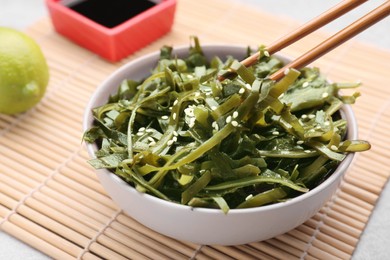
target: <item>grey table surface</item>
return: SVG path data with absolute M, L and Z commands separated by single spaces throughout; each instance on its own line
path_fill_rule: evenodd
M 383 191 L 353 255 L 353 259 L 390 259 L 390 202 L 390 184 L 387 184 Z M 281 17 L 288 17 L 300 22 L 305 22 L 339 2 L 335 0 L 253 0 L 230 0 L 240 2 Z M 40 18 L 48 15 L 44 0 L 0 0 L 0 26 L 10 27 L 22 30 Z M 27 260 L 38 259 L 49 259 L 49 257 L 0 230 L 0 259 L 4 260 L 21 259 Z M 357 36 L 357 40 L 373 45 L 386 50 L 390 52 L 390 17 L 389 17 Z M 326 26 L 322 30 L 333 33 L 360 17 L 380 4 L 384 2 L 379 0 L 370 0 L 349 14 Z

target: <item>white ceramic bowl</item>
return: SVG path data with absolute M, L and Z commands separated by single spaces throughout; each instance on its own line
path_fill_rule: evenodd
M 313 190 L 285 202 L 255 208 L 241 209 L 232 209 L 226 214 L 217 209 L 194 208 L 169 202 L 150 195 L 139 192 L 112 173 L 107 170 L 98 170 L 97 173 L 101 183 L 116 204 L 130 216 L 144 225 L 162 234 L 177 239 L 202 244 L 235 245 L 268 239 L 293 229 L 312 217 L 330 198 L 336 191 L 345 172 L 353 159 L 354 154 L 350 153 L 331 176 Z M 132 61 L 121 67 L 107 78 L 96 90 L 86 108 L 84 120 L 84 131 L 91 127 L 93 119 L 91 112 L 92 108 L 105 104 L 110 94 L 116 93 L 119 84 L 126 78 L 140 80 L 147 76 L 155 65 L 160 53 L 155 52 Z M 230 54 L 241 60 L 246 53 L 246 46 L 216 45 L 204 45 L 203 49 L 206 55 L 216 55 L 223 58 Z M 357 127 L 355 118 L 351 107 L 346 105 L 342 109 L 341 113 L 348 122 L 348 139 L 357 139 Z M 186 55 L 188 51 L 188 45 L 174 49 L 178 56 Z M 87 148 L 91 157 L 95 157 L 94 153 L 97 148 L 95 144 L 87 144 Z

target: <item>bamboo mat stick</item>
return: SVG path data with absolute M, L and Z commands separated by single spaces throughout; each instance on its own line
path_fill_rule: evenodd
M 16 186 L 17 187 L 21 187 L 23 184 L 31 189 L 33 189 L 30 187 L 35 187 L 39 185 L 39 184 L 40 183 L 35 180 L 28 177 L 24 176 L 24 178 L 20 178 L 19 175 L 20 177 L 20 173 L 11 168 L 7 167 L 5 164 L 2 166 L 3 170 L 1 173 L 3 176 L 7 176 L 1 178 L 7 178 L 7 177 L 11 178 L 12 181 L 17 183 Z M 18 176 L 19 178 L 14 178 L 16 177 L 14 176 Z
M 124 260 L 129 259 L 118 253 L 112 250 L 105 247 L 103 247 L 99 244 L 95 242 L 91 244 L 88 249 L 93 253 L 97 254 L 99 256 L 104 259 L 115 259 Z M 140 255 L 136 253 L 135 252 L 132 256 L 135 258 L 133 259 L 148 259 L 144 256 Z M 114 242 L 110 239 L 106 238 L 105 241 L 108 245 L 109 244 Z
M 343 193 L 339 193 L 338 197 L 345 200 L 346 201 L 350 202 L 358 207 L 364 208 L 365 209 L 369 211 L 371 211 L 374 207 L 373 205 L 368 203 L 368 202 L 361 200 L 355 197 L 351 194 L 345 193 L 347 192 L 341 192 Z
M 69 167 L 65 168 L 61 168 L 60 173 L 69 178 L 78 182 L 88 188 L 100 194 L 104 195 L 106 201 L 107 197 L 108 198 L 104 189 L 98 181 L 90 178 L 86 175 L 82 174 L 78 171 L 71 168 L 72 167 Z M 93 175 L 93 173 L 92 172 L 88 172 L 88 174 Z M 111 205 L 112 205 L 112 202 L 113 201 L 109 200 Z
M 86 197 L 84 198 L 90 198 L 91 200 L 98 201 L 100 206 L 100 204 L 105 206 L 112 210 L 116 210 L 118 208 L 113 206 L 112 200 L 106 196 L 91 189 L 74 180 L 71 179 L 61 174 L 57 174 L 59 175 L 55 175 L 53 179 L 54 179 L 63 186 L 64 186 L 77 190 L 78 192 L 77 196 L 82 195 Z
M 351 255 L 354 249 L 353 247 L 344 243 L 338 239 L 330 236 L 321 232 L 316 232 L 316 230 L 306 225 L 302 225 L 297 228 L 297 230 L 298 230 L 312 236 L 315 236 L 316 240 L 320 241 L 328 245 L 338 249 Z
M 151 236 L 148 236 L 135 230 L 128 227 L 116 221 L 109 226 L 118 232 L 122 233 L 123 234 L 136 240 L 144 245 L 149 245 L 147 246 L 151 248 L 166 255 L 169 259 L 178 259 L 183 258 L 186 256 L 178 252 L 170 250 L 168 247 L 161 245 L 161 243 L 151 238 Z
M 347 244 L 353 246 L 355 246 L 358 240 L 357 238 L 350 235 L 346 233 L 344 233 L 336 227 L 331 226 L 326 223 L 321 223 L 318 227 L 319 223 L 313 218 L 305 222 L 305 226 L 306 225 L 312 228 L 320 230 L 321 232 L 330 236 L 333 237 L 337 238 Z
M 115 251 L 115 254 L 121 255 L 123 259 L 150 259 L 140 252 L 138 252 L 139 248 L 138 248 L 133 244 L 128 244 L 132 246 L 131 247 L 131 248 L 113 239 L 112 238 L 102 234 L 97 238 L 97 242 L 92 243 L 90 247 L 92 251 L 96 250 L 98 245 L 102 245 L 105 246 L 104 251 L 103 250 L 99 250 L 99 255 L 108 255 L 108 253 L 113 254 Z M 116 259 L 116 257 L 112 258 L 112 257 L 107 258 L 110 259 Z M 151 252 L 146 252 L 146 254 L 150 253 Z
M 202 253 L 206 256 L 210 257 L 214 259 L 244 259 L 246 254 L 245 255 L 236 247 L 226 247 L 215 245 L 214 246 L 202 247 Z
M 258 251 L 251 247 L 247 245 L 237 245 L 239 246 L 235 246 L 235 248 L 240 250 L 241 251 L 245 254 L 246 254 L 248 259 L 271 259 L 268 255 L 264 254 L 262 254 Z M 235 258 L 238 259 L 243 259 L 242 257 L 240 258 Z
M 334 203 L 332 206 L 332 210 L 338 212 L 355 220 L 364 225 L 364 223 L 367 223 L 369 215 L 370 214 L 364 215 L 359 212 L 355 211 L 354 211 L 347 207 L 347 208 L 344 207 Z
M 99 203 L 99 202 L 85 196 L 79 193 L 74 190 L 64 186 L 57 182 L 51 180 L 47 182 L 47 186 L 53 190 L 59 191 L 58 195 L 72 203 L 70 205 L 79 205 L 76 209 L 81 210 L 86 213 L 90 212 L 91 216 L 95 214 L 99 213 L 104 216 L 108 217 L 112 215 L 115 210 L 104 205 Z M 44 191 L 43 189 L 40 190 Z
M 65 120 L 59 119 L 62 117 L 56 116 L 50 117 L 46 115 L 38 114 L 34 114 L 26 120 L 26 123 L 33 126 L 46 131 L 50 131 L 57 132 L 60 128 L 63 135 L 71 136 L 70 137 L 70 138 L 75 139 L 77 138 L 79 134 L 78 127 L 77 125 L 72 122 L 73 123 L 67 124 L 70 123 Z M 57 120 L 53 120 L 53 118 L 57 118 Z
M 362 179 L 359 179 L 359 177 L 354 177 L 346 175 L 348 176 L 345 177 L 345 181 L 353 185 L 370 192 L 374 194 L 380 194 L 382 187 L 377 185 L 372 184 Z M 365 180 L 367 178 L 366 176 Z
M 336 212 L 333 208 L 330 211 L 326 212 L 327 217 L 331 217 L 331 218 L 336 220 L 339 221 L 339 222 L 357 229 L 360 230 L 364 228 L 364 221 L 363 223 L 347 215 L 340 213 L 342 212 Z M 322 210 L 319 212 L 324 213 Z
M 75 148 L 76 141 L 81 142 L 75 138 L 63 133 L 62 131 L 57 131 L 60 129 L 50 129 L 51 127 L 50 126 L 45 129 L 40 128 L 32 126 L 28 127 L 23 124 L 22 123 L 21 127 L 18 127 L 16 131 L 12 131 L 17 135 L 22 136 L 30 138 L 37 137 L 37 138 L 46 140 L 57 147 L 61 148 L 67 151 L 71 151 Z
M 127 236 L 126 236 L 122 233 L 112 228 L 108 227 L 105 231 L 105 235 L 106 235 L 113 240 L 124 243 L 126 240 L 126 244 L 131 244 L 133 248 L 137 249 L 137 250 L 140 254 L 147 255 L 153 259 L 161 259 L 167 256 L 161 253 L 161 251 L 156 250 L 150 247 L 146 247 L 147 244 L 144 244 L 131 237 Z M 126 256 L 125 252 L 123 254 Z
M 296 257 L 297 259 L 302 255 L 302 251 L 296 248 L 291 245 L 285 243 L 275 238 L 274 238 L 267 240 L 266 243 L 271 245 L 281 251 L 289 254 Z
M 17 226 L 23 229 L 45 241 L 62 250 L 68 254 L 74 256 L 76 256 L 80 248 L 71 243 L 65 239 L 51 232 L 47 229 L 40 226 L 17 214 L 15 214 L 10 217 L 8 222 L 12 223 Z
M 251 243 L 249 245 L 254 248 L 258 250 L 267 254 L 275 259 L 286 259 L 293 258 L 293 255 L 290 254 L 280 249 L 276 247 L 269 243 L 275 239 L 271 239 L 263 242 Z
M 82 228 L 78 229 L 81 233 L 90 236 L 92 235 L 88 232 L 92 230 L 96 233 L 98 231 L 108 218 L 103 219 L 97 219 L 93 217 L 87 216 L 81 212 L 75 209 L 67 204 L 60 202 L 54 199 L 50 198 L 44 194 L 40 193 L 35 193 L 33 198 L 41 203 L 45 203 L 47 207 L 53 210 L 52 214 L 64 215 L 63 221 L 70 219 L 68 223 L 71 223 L 73 219 L 74 221 L 78 221 Z M 25 202 L 29 204 L 30 199 Z
M 375 204 L 376 198 L 376 196 L 375 195 L 371 193 L 346 182 L 343 182 L 341 188 L 344 192 L 346 192 L 352 195 L 369 203 L 370 204 Z
M 300 239 L 311 246 L 306 248 L 308 248 L 312 247 L 317 248 L 323 252 L 332 252 L 332 255 L 339 258 L 343 259 L 347 259 L 348 258 L 348 254 L 330 245 L 325 243 L 320 240 L 316 239 L 312 241 L 312 238 L 316 236 L 318 234 L 316 233 L 312 235 L 308 235 L 305 233 L 297 229 L 296 229 L 289 232 L 287 233 L 290 235 L 298 239 Z
M 326 252 L 317 247 L 313 247 L 312 244 L 301 241 L 291 236 L 288 233 L 281 236 L 276 237 L 276 239 L 281 241 L 287 244 L 289 244 L 300 250 L 303 254 L 300 257 L 304 256 L 305 254 L 309 254 L 314 257 L 320 259 L 332 259 L 336 256 L 332 254 L 334 253 L 332 252 Z
M 35 135 L 28 131 L 24 134 L 22 139 L 20 134 L 19 136 L 19 131 L 14 131 L 7 133 L 7 144 L 11 143 L 20 143 L 32 148 L 37 152 L 42 152 L 47 153 L 44 155 L 50 156 L 55 160 L 62 161 L 64 156 L 66 157 L 69 153 L 69 150 L 65 149 L 60 146 L 54 146 L 52 142 L 46 138 Z M 51 155 L 56 153 L 56 156 Z M 74 147 L 70 150 L 73 151 Z M 42 149 L 42 146 L 46 148 Z
M 142 225 L 139 225 L 139 223 L 127 216 L 122 214 L 120 214 L 116 219 L 118 222 L 147 236 L 152 238 L 160 243 L 165 244 L 171 248 L 171 249 L 186 255 L 191 255 L 194 249 L 193 247 L 190 247 L 186 245 L 182 242 L 166 237 L 149 229 Z
M 96 232 L 101 225 L 94 228 L 91 227 L 78 220 L 77 215 L 69 216 L 66 215 L 57 210 L 56 208 L 46 204 L 36 199 L 32 198 L 28 198 L 26 201 L 26 206 L 30 207 L 30 208 L 40 212 L 43 216 L 47 216 L 61 224 L 66 227 L 68 227 L 75 231 L 83 237 L 87 238 L 91 238 Z M 77 241 L 73 241 L 81 245 L 85 245 L 88 241 L 79 239 L 78 243 Z
M 36 211 L 24 205 L 18 206 L 18 212 L 23 215 L 27 216 L 37 224 L 46 225 L 48 229 L 55 233 L 61 233 L 63 237 L 70 239 L 75 243 L 81 244 L 85 244 L 89 241 L 86 237 L 80 236 L 72 229 L 68 228 L 68 225 L 64 226 L 47 217 L 49 215 L 44 215 L 40 214 Z M 133 250 L 117 243 L 114 240 L 102 237 L 100 239 L 106 243 L 110 247 L 114 247 L 114 252 L 121 252 L 130 256 L 135 256 L 139 257 L 140 255 Z M 67 244 L 68 248 L 64 251 L 73 255 L 78 254 L 78 248 L 74 247 L 73 244 Z M 14 208 L 17 201 L 12 202 L 11 200 L 8 200 L 11 208 Z M 19 222 L 25 226 L 32 228 L 29 223 L 25 222 Z M 8 190 L 10 189 L 5 189 L 7 193 L 11 193 L 15 194 L 16 193 Z M 106 248 L 102 249 L 100 248 L 99 250 L 107 250 L 112 251 Z M 1 201 L 7 201 L 3 196 Z M 98 247 L 95 245 L 96 249 Z M 15 215 L 11 215 L 12 217 Z M 32 229 L 33 231 L 36 229 Z
M 69 198 L 65 195 L 54 188 L 54 189 L 50 187 L 44 186 L 46 187 L 42 187 L 40 191 L 46 196 L 58 201 L 65 205 L 70 205 L 70 207 L 75 213 L 79 213 L 75 215 L 77 216 L 79 214 L 86 217 L 93 219 L 101 223 L 105 223 L 106 222 L 108 217 L 106 213 L 101 212 L 94 210 L 78 201 Z
M 357 239 L 359 238 L 360 234 L 359 230 L 358 230 L 354 227 L 348 225 L 338 220 L 328 217 L 328 215 L 325 215 L 321 213 L 317 213 L 313 218 L 313 220 L 315 220 L 320 221 L 329 226 L 331 226 L 336 229 Z
M 41 251 L 45 252 L 56 259 L 64 259 L 62 260 L 70 259 L 74 259 L 71 255 L 65 252 L 59 247 L 51 244 L 37 236 L 31 233 L 27 230 L 20 227 L 10 222 L 6 222 L 2 225 L 1 229 L 9 234 L 19 238 L 22 241 Z
M 48 153 L 44 150 L 42 151 L 38 151 L 23 144 L 20 144 L 11 140 L 7 138 L 2 138 L 1 140 L 0 138 L 0 143 L 4 146 L 17 151 L 21 154 L 31 158 L 35 161 L 41 161 L 43 157 L 44 159 L 45 157 L 44 164 L 47 166 L 52 168 L 56 165 L 64 158 L 54 153 L 50 154 L 52 158 L 45 158 Z M 26 143 L 36 148 L 38 147 L 35 144 L 31 142 Z
M 371 185 L 381 187 L 383 187 L 384 183 L 386 183 L 387 179 L 386 175 L 379 174 L 384 171 L 383 170 L 373 171 L 368 170 L 370 169 L 365 169 L 359 166 L 363 164 L 363 162 L 358 161 L 355 165 L 360 167 L 355 167 L 354 171 L 352 172 L 355 174 L 351 174 L 345 175 L 349 177 L 347 178 L 352 178 L 352 176 L 360 181 L 365 180 Z M 376 164 L 372 164 L 374 165 L 370 165 L 372 169 Z
M 341 208 L 346 211 L 350 212 L 354 212 L 354 213 L 359 215 L 359 218 L 364 218 L 365 220 L 365 221 L 362 220 L 362 222 L 367 222 L 366 221 L 366 217 L 368 219 L 370 215 L 371 212 L 368 210 L 362 207 L 357 206 L 357 205 L 352 203 L 345 199 L 341 198 L 341 196 L 339 196 L 334 202 L 334 207 L 337 207 Z
M 53 180 L 48 181 L 48 182 L 46 186 L 50 188 L 54 191 L 54 190 L 59 191 L 62 193 L 60 194 L 66 195 L 69 201 L 72 202 L 72 205 L 78 202 L 79 204 L 84 206 L 84 208 L 87 208 L 94 211 L 95 212 L 100 212 L 104 215 L 109 217 L 112 213 L 116 211 L 117 207 L 112 204 L 104 203 L 101 201 L 94 200 L 94 199 L 84 195 L 84 194 L 76 192 L 75 190 L 63 185 L 63 184 Z M 105 198 L 104 200 L 106 201 L 107 197 L 103 197 Z M 45 192 L 46 190 L 41 189 Z
M 16 152 L 3 146 L 0 149 L 0 153 L 2 156 L 2 163 L 4 163 L 4 167 L 6 166 L 13 170 L 18 172 L 14 175 L 18 175 L 19 172 L 23 172 L 31 178 L 39 182 L 43 181 L 46 176 L 50 174 L 50 169 L 44 166 L 29 158 L 22 156 Z M 19 160 L 23 160 L 23 164 L 15 164 L 15 158 L 18 158 Z

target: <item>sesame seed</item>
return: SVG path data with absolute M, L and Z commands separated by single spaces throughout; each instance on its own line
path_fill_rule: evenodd
M 308 116 L 305 114 L 304 113 L 301 117 L 302 119 L 306 119 Z
M 218 108 L 215 106 L 211 106 L 212 111 L 213 110 L 216 110 Z
M 215 96 L 215 100 L 219 100 L 221 98 L 217 96 L 216 98 Z
M 251 85 L 247 83 L 246 85 L 245 83 L 246 88 L 249 88 L 247 89 L 252 90 L 252 86 Z
M 177 99 L 176 99 L 173 104 L 173 106 L 177 105 L 178 101 Z
M 170 108 L 169 106 L 169 110 L 172 110 L 172 105 Z
M 238 112 L 236 111 L 234 111 L 232 115 L 233 118 L 237 118 L 238 116 Z
M 304 143 L 304 141 L 300 140 L 296 142 L 298 143 L 296 144 L 300 145 Z
M 174 112 L 172 116 L 173 120 L 176 120 L 177 114 L 175 113 Z
M 188 125 L 191 129 L 195 124 L 195 120 L 197 119 L 193 118 L 190 118 L 188 124 Z
M 335 145 L 331 145 L 330 149 L 334 151 L 337 151 L 338 149 L 339 148 Z
M 304 150 L 305 153 L 311 153 L 311 151 L 309 150 Z
M 326 92 L 325 92 L 322 94 L 322 98 L 326 98 L 330 95 Z
M 288 68 L 284 70 L 284 75 L 287 75 L 290 71 L 290 69 Z
M 329 120 L 328 122 L 327 120 L 324 124 L 324 125 L 329 126 L 330 124 Z
M 194 117 L 194 112 L 193 108 L 187 107 L 189 108 L 184 109 L 185 114 L 192 117 L 193 115 Z
M 305 88 L 309 86 L 309 83 L 308 82 L 304 82 L 302 85 L 303 88 Z
M 145 127 L 141 127 L 138 131 L 141 132 L 143 132 L 147 129 Z
M 244 88 L 240 88 L 239 92 L 237 93 L 242 94 L 246 91 L 245 90 Z
M 264 56 L 269 57 L 270 55 L 268 51 L 264 51 Z
M 230 123 L 232 121 L 232 117 L 230 116 L 229 115 L 226 119 L 226 123 Z
M 252 198 L 253 196 L 254 195 L 250 194 L 244 199 L 247 200 L 248 200 Z
M 195 94 L 195 97 L 199 97 L 200 95 L 199 91 L 198 93 L 197 91 Z
M 165 115 L 160 118 L 164 120 L 165 120 L 169 119 L 169 117 Z
M 236 121 L 232 121 L 231 124 L 235 127 L 239 126 L 238 125 L 238 122 Z
M 155 131 L 152 129 L 146 129 L 147 134 L 148 133 L 151 133 Z
M 308 116 L 310 119 L 314 119 L 315 117 L 315 115 L 311 114 Z
M 172 139 L 173 142 L 176 142 L 177 141 L 177 137 L 175 135 Z
M 279 132 L 278 131 L 274 131 L 273 130 L 272 135 L 279 135 Z
M 173 140 L 169 140 L 168 142 L 167 140 L 167 145 L 170 146 L 175 142 Z
M 156 144 L 156 142 L 154 141 L 152 142 L 151 143 L 150 141 L 149 146 L 155 146 Z
M 315 128 L 318 129 L 320 129 L 323 128 L 319 125 L 318 124 Z
M 154 142 L 155 141 L 152 137 L 148 137 L 148 139 L 150 142 Z
M 142 132 L 137 132 L 137 136 L 141 136 L 145 133 Z
M 178 135 L 177 131 L 173 131 L 173 135 L 175 136 L 179 136 Z
M 215 120 L 212 124 L 212 126 L 217 132 L 219 130 L 219 126 Z

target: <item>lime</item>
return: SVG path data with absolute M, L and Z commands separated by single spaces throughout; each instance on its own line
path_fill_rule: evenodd
M 0 113 L 9 114 L 15 114 L 23 112 L 33 107 L 41 100 L 45 93 L 49 78 L 49 70 L 44 56 L 39 46 L 34 40 L 23 33 L 11 28 L 0 27 Z

